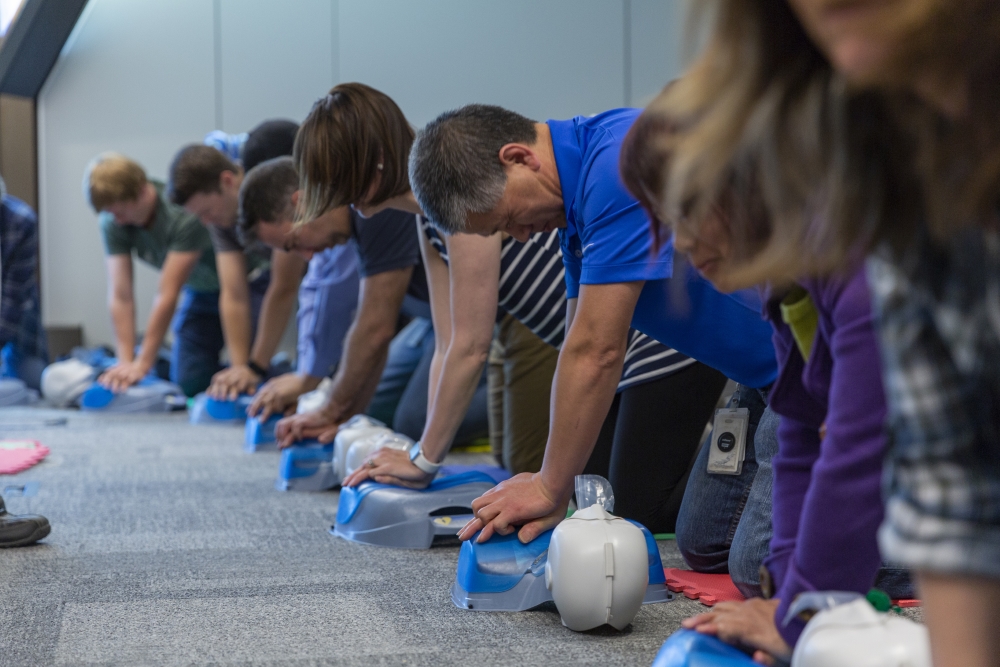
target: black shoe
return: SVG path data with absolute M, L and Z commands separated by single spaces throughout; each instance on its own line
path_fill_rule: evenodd
M 45 517 L 37 515 L 25 515 L 17 516 L 7 513 L 2 497 L 0 497 L 0 548 L 28 546 L 44 538 L 50 533 L 51 528 L 49 522 Z

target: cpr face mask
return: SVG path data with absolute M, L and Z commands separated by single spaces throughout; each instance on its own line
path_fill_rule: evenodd
M 365 463 L 366 459 L 377 451 L 383 449 L 394 449 L 407 452 L 415 442 L 404 435 L 384 429 L 389 432 L 379 431 L 372 432 L 357 440 L 349 447 L 345 463 L 345 477 L 351 474 Z
M 381 422 L 365 415 L 355 415 L 339 428 L 334 440 L 333 469 L 338 481 L 343 480 L 347 475 L 347 462 L 348 454 L 353 444 L 368 436 L 376 434 L 391 434 L 392 430 L 388 428 Z
M 648 557 L 644 534 L 632 523 L 608 513 L 613 500 L 609 482 L 597 476 L 581 476 L 577 478 L 578 501 L 600 500 L 576 512 L 557 526 L 552 534 L 545 571 L 546 583 L 565 626 L 574 631 L 586 631 L 606 624 L 620 630 L 629 625 L 641 607 L 648 583 Z M 596 493 L 580 493 L 581 482 L 585 485 L 590 484 Z

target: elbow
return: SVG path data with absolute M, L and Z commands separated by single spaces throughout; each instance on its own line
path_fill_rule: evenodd
M 575 341 L 567 348 L 564 344 L 564 352 L 587 364 L 598 372 L 620 372 L 624 362 L 625 346 L 621 344 L 614 344 L 591 340 Z
M 451 360 L 461 360 L 468 363 L 478 365 L 485 364 L 488 358 L 491 343 L 491 339 L 481 340 L 453 340 L 447 349 L 447 357 Z

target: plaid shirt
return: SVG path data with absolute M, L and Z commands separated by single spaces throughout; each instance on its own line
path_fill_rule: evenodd
M 962 233 L 943 249 L 922 237 L 901 260 L 893 261 L 884 249 L 868 260 L 868 274 L 881 342 L 892 448 L 886 471 L 887 499 L 886 520 L 879 537 L 884 557 L 910 566 L 938 571 L 1000 577 L 1000 236 L 995 232 L 976 229 Z
M 9 195 L 4 195 L 0 204 L 0 348 L 11 342 L 22 357 L 35 356 L 47 359 L 47 349 L 45 335 L 41 322 L 38 280 L 38 229 L 37 218 L 33 210 L 22 201 Z

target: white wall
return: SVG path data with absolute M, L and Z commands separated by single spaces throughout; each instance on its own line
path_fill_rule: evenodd
M 94 216 L 82 199 L 81 180 L 86 161 L 101 151 L 116 150 L 139 160 L 153 177 L 163 179 L 174 151 L 215 128 L 241 133 L 269 116 L 302 120 L 313 102 L 338 81 L 363 81 L 392 95 L 413 123 L 420 126 L 442 111 L 472 102 L 498 103 L 539 119 L 589 114 L 626 104 L 643 104 L 679 71 L 680 0 L 284 0 L 91 0 L 40 95 L 38 117 L 43 316 L 46 325 L 83 325 L 87 344 L 111 343 L 112 333 L 105 305 L 103 254 Z M 140 323 L 148 317 L 157 274 L 144 267 L 137 270 L 137 294 Z

